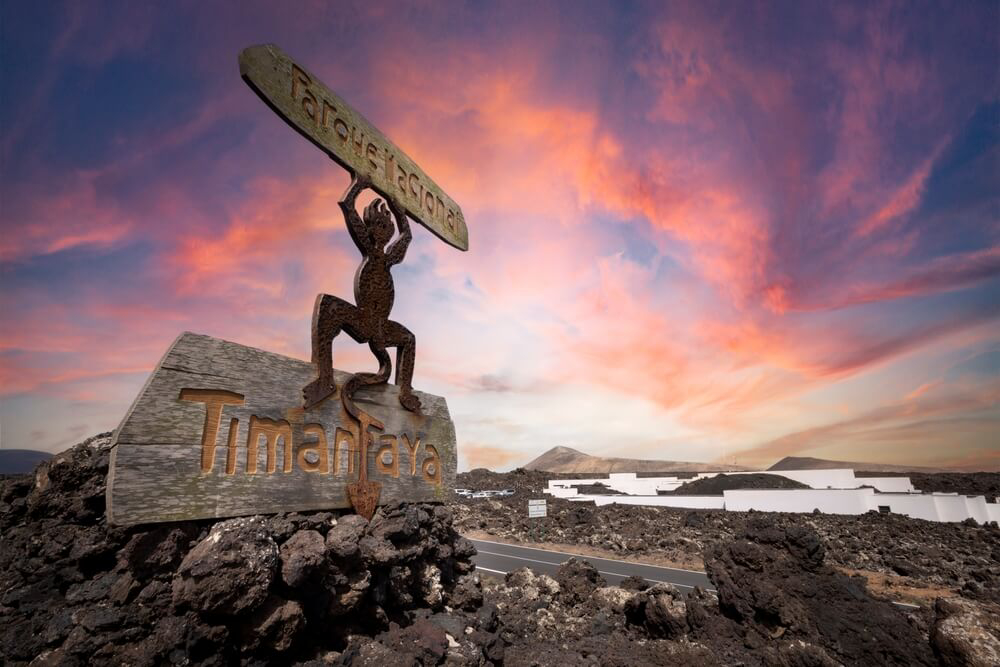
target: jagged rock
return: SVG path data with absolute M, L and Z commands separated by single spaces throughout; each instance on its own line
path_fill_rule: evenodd
M 633 596 L 624 607 L 625 616 L 629 623 L 643 626 L 651 636 L 672 639 L 682 638 L 688 632 L 687 609 L 680 593 L 671 584 L 658 584 Z
M 636 591 L 619 587 L 602 587 L 597 589 L 591 594 L 591 599 L 598 608 L 604 608 L 609 609 L 615 613 L 624 613 L 628 604 L 636 597 Z
M 179 564 L 186 554 L 190 544 L 198 535 L 200 531 L 195 524 L 173 524 L 142 530 L 133 536 L 118 555 L 119 562 L 129 569 L 137 580 L 146 580 L 155 573 L 172 570 Z
M 532 601 L 541 599 L 550 600 L 560 592 L 560 585 L 556 580 L 546 575 L 536 575 L 530 568 L 523 567 L 508 573 L 505 577 L 505 582 L 508 588 L 518 590 L 520 597 L 525 600 Z
M 282 578 L 285 584 L 293 588 L 298 588 L 307 584 L 326 562 L 326 546 L 324 538 L 320 533 L 314 530 L 300 530 L 292 535 L 280 548 L 281 572 Z
M 706 557 L 706 571 L 717 589 L 721 610 L 756 635 L 755 642 L 796 639 L 819 645 L 836 660 L 852 664 L 882 664 L 893 660 L 896 664 L 932 665 L 935 661 L 929 647 L 901 613 L 889 603 L 873 599 L 867 593 L 864 581 L 841 574 L 824 564 L 824 548 L 818 536 L 801 526 L 782 528 L 762 519 L 750 522 L 740 539 L 714 546 Z
M 368 521 L 358 515 L 348 515 L 339 519 L 336 525 L 329 530 L 326 536 L 326 547 L 330 556 L 339 559 L 346 560 L 354 558 L 359 552 L 359 543 L 368 526 Z
M 935 618 L 931 634 L 931 643 L 942 664 L 951 667 L 965 666 L 972 667 L 992 667 L 1000 664 L 1000 605 L 975 602 L 958 598 L 938 598 L 935 603 Z
M 335 583 L 329 605 L 329 614 L 336 616 L 341 616 L 355 609 L 358 605 L 370 587 L 371 577 L 369 570 L 356 570 L 335 577 Z
M 391 664 L 408 664 L 421 665 L 427 667 L 439 664 L 447 652 L 449 643 L 445 631 L 438 625 L 426 619 L 421 619 L 406 628 L 393 627 L 386 633 L 379 637 L 379 641 L 393 652 L 395 659 Z
M 278 548 L 266 529 L 266 522 L 258 517 L 231 519 L 215 524 L 208 535 L 185 556 L 173 580 L 173 604 L 179 608 L 189 607 L 204 612 L 237 616 L 253 610 L 265 600 L 274 577 L 279 555 Z
M 556 579 L 560 587 L 560 596 L 572 604 L 586 601 L 596 589 L 607 585 L 605 580 L 591 564 L 573 557 L 561 565 L 558 569 Z
M 443 593 L 444 587 L 441 581 L 441 569 L 435 565 L 427 563 L 420 574 L 419 585 L 422 601 L 430 608 L 435 609 L 441 606 L 443 602 Z
M 284 599 L 272 594 L 251 616 L 243 634 L 244 646 L 251 650 L 263 649 L 277 653 L 285 652 L 290 648 L 305 625 L 305 615 L 298 601 Z
M 448 602 L 452 607 L 468 611 L 473 611 L 481 606 L 484 600 L 482 584 L 478 573 L 470 573 L 459 576 L 452 589 L 448 594 Z
M 644 578 L 638 575 L 630 575 L 621 582 L 620 587 L 627 590 L 636 591 L 642 591 L 647 589 L 651 585 Z

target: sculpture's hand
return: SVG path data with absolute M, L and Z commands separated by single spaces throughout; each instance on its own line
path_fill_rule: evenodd
M 356 188 L 358 192 L 371 187 L 372 183 L 370 177 L 365 174 L 353 173 L 351 187 L 352 190 Z

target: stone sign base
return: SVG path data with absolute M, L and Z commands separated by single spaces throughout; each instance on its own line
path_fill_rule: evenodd
M 310 363 L 198 334 L 184 333 L 170 346 L 114 434 L 107 488 L 108 523 L 119 525 L 350 507 L 347 486 L 360 478 L 360 466 L 365 464 L 369 479 L 381 483 L 380 503 L 444 501 L 446 491 L 454 487 L 456 464 L 455 430 L 444 398 L 419 392 L 421 415 L 401 408 L 395 384 L 360 389 L 353 397 L 366 423 L 364 429 L 342 406 L 339 392 L 309 410 L 303 410 L 302 388 L 316 377 L 316 368 Z M 337 386 L 342 387 L 350 374 L 336 371 Z

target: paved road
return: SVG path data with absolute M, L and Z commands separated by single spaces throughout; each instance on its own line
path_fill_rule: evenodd
M 521 567 L 528 567 L 536 572 L 554 576 L 560 565 L 575 554 L 509 545 L 490 541 L 471 539 L 479 553 L 473 559 L 478 569 L 489 573 L 501 575 Z M 611 585 L 616 585 L 629 575 L 639 575 L 651 583 L 662 582 L 671 583 L 683 591 L 691 590 L 695 585 L 714 591 L 705 573 L 687 570 L 661 567 L 610 559 L 605 559 L 576 555 L 591 563 Z
M 500 576 L 521 567 L 528 567 L 536 572 L 555 576 L 558 566 L 573 556 L 586 560 L 596 567 L 610 585 L 617 585 L 625 578 L 632 575 L 639 575 L 651 583 L 663 582 L 672 584 L 683 592 L 690 591 L 695 585 L 707 590 L 715 590 L 704 573 L 688 570 L 655 566 L 611 559 L 604 559 L 536 548 L 510 545 L 496 542 L 469 538 L 477 548 L 478 554 L 473 559 L 479 571 Z M 913 604 L 894 602 L 900 608 L 916 608 Z

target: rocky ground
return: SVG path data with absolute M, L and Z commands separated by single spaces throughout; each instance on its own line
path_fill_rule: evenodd
M 546 473 L 519 470 L 505 474 L 475 471 L 459 474 L 458 485 L 470 488 L 514 488 L 515 496 L 493 499 L 462 499 L 455 506 L 456 525 L 461 533 L 477 531 L 514 542 L 544 542 L 593 548 L 619 556 L 628 556 L 700 570 L 709 547 L 721 541 L 730 540 L 744 531 L 747 521 L 763 515 L 776 526 L 813 529 L 825 543 L 828 563 L 846 570 L 861 572 L 884 587 L 910 589 L 909 593 L 930 597 L 945 590 L 972 598 L 1000 602 L 1000 532 L 995 525 L 982 526 L 972 523 L 942 523 L 911 519 L 897 514 L 868 513 L 859 517 L 821 514 L 751 513 L 614 505 L 601 507 L 554 498 L 540 494 L 550 476 Z M 526 499 L 548 497 L 548 518 L 527 519 Z
M 400 505 L 381 508 L 370 523 L 354 515 L 324 512 L 176 523 L 127 529 L 108 527 L 104 521 L 104 481 L 108 465 L 107 436 L 80 445 L 39 467 L 35 475 L 0 481 L 0 665 L 265 665 L 772 665 L 776 666 L 998 664 L 1000 606 L 981 599 L 956 597 L 910 613 L 868 594 L 863 578 L 847 576 L 830 565 L 830 554 L 816 529 L 759 514 L 702 549 L 705 567 L 719 594 L 697 590 L 687 596 L 664 584 L 650 588 L 639 579 L 611 588 L 589 564 L 575 559 L 564 564 L 555 579 L 519 569 L 502 580 L 481 581 L 470 560 L 475 550 L 455 529 L 494 505 Z M 609 525 L 592 517 L 584 521 L 593 530 Z

